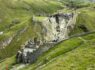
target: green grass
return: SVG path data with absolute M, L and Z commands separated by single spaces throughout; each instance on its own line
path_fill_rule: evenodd
M 83 39 L 87 41 L 87 42 L 82 43 L 84 44 L 79 45 L 79 47 L 74 49 L 70 51 L 65 53 L 64 55 L 64 53 L 59 56 L 57 54 L 57 57 L 53 60 L 50 62 L 49 62 L 44 66 L 43 66 L 41 70 L 49 70 L 47 69 L 54 70 L 64 70 L 62 69 L 67 70 L 85 70 L 90 69 L 94 70 L 95 68 L 95 62 L 94 58 L 95 58 L 94 56 L 95 52 L 95 43 L 94 45 L 95 41 L 95 34 L 88 34 L 90 35 L 82 36 Z M 66 40 L 69 41 L 71 41 L 72 42 L 72 43 L 68 43 L 71 47 L 73 43 L 73 42 L 77 43 L 76 39 L 77 41 L 79 39 L 77 36 L 77 38 L 70 40 Z M 56 47 L 59 47 L 59 50 L 61 46 L 60 45 L 62 44 L 60 44 Z M 73 41 L 71 40 L 75 40 L 76 41 Z M 65 43 L 64 41 L 63 44 Z M 66 47 L 68 47 L 67 45 Z
M 69 40 L 64 41 L 56 45 L 55 46 L 55 47 L 49 50 L 41 56 L 40 56 L 36 62 L 34 64 L 30 65 L 23 69 L 21 70 L 33 70 L 37 68 L 38 70 L 39 68 L 39 66 L 45 66 L 40 70 L 45 70 L 43 69 L 48 70 L 48 69 L 52 70 L 58 70 L 62 69 L 60 70 L 64 69 L 69 70 L 67 69 L 72 69 L 72 68 L 76 69 L 76 68 L 80 70 L 86 70 L 83 68 L 86 68 L 88 64 L 89 66 L 90 64 L 90 62 L 91 61 L 91 65 L 93 65 L 95 61 L 94 60 L 95 57 L 93 55 L 95 52 L 93 51 L 95 51 L 94 47 L 95 49 L 94 44 L 95 40 L 95 36 L 94 36 L 95 34 L 88 34 L 90 35 L 83 36 L 81 37 L 87 41 L 88 42 L 85 42 L 79 38 L 78 37 L 69 39 Z M 81 65 L 83 60 L 83 65 L 80 66 L 80 63 Z M 71 66 L 69 65 L 74 65 L 74 68 L 73 66 L 69 67 Z M 90 61 L 89 60 L 89 59 L 93 59 L 91 60 Z M 52 61 L 53 62 L 48 62 L 51 61 L 52 59 Z M 91 58 L 90 56 L 91 54 Z M 52 58 L 53 59 L 54 59 L 53 61 Z
M 82 29 L 77 26 L 84 25 L 88 30 L 89 31 L 94 31 L 95 29 L 95 19 L 94 21 L 95 17 L 95 10 L 90 7 L 91 8 L 83 8 L 76 11 L 80 13 L 79 14 L 77 18 L 76 25 L 74 29 L 71 33 L 71 36 L 73 34 L 77 34 L 85 32 L 82 30 L 84 29 Z
M 40 66 L 41 64 L 41 66 L 45 64 L 54 58 L 55 58 L 61 55 L 64 55 L 69 52 L 73 51 L 73 50 L 78 48 L 83 45 L 88 46 L 86 45 L 85 45 L 83 41 L 81 39 L 77 38 L 72 38 L 72 39 L 62 42 L 59 44 L 58 44 L 53 48 L 48 51 L 38 58 L 37 62 L 33 63 L 35 64 L 30 65 L 27 67 L 26 68 L 26 69 L 25 68 L 21 70 L 24 70 L 32 70 L 36 68 L 39 68 L 38 64 L 41 63 Z M 89 36 L 89 38 L 94 35 L 93 33 L 90 37 L 90 35 L 86 35 Z M 84 37 L 86 37 L 85 35 Z
M 22 1 L 16 0 L 10 0 L 8 1 L 4 0 L 0 0 L 0 19 L 2 20 L 0 23 L 0 31 L 4 31 L 4 34 L 2 35 L 0 35 L 0 42 L 1 42 L 11 37 L 15 34 L 16 34 L 14 38 L 11 43 L 4 48 L 5 49 L 0 49 L 0 61 L 1 59 L 5 59 L 4 61 L 0 62 L 0 70 L 5 70 L 7 63 L 9 70 L 15 63 L 15 56 L 14 56 L 19 49 L 20 49 L 22 44 L 23 44 L 28 40 L 38 36 L 42 30 L 40 23 L 41 22 L 32 22 L 32 16 L 36 16 L 34 17 L 38 20 L 36 21 L 43 21 L 41 20 L 45 19 L 45 15 L 51 14 L 57 11 L 62 8 L 63 5 L 59 2 L 57 2 L 53 0 L 20 0 Z M 49 50 L 39 57 L 37 61 L 35 63 L 31 64 L 21 70 L 33 70 L 42 66 L 41 70 L 64 70 L 85 70 L 89 68 L 94 68 L 91 70 L 94 70 L 95 68 L 95 62 L 94 58 L 95 50 L 95 34 L 88 34 L 90 35 L 82 36 L 82 38 L 87 41 L 85 42 L 81 39 L 77 37 L 73 38 L 70 39 L 62 42 L 56 45 L 55 46 L 55 47 Z M 93 8 L 85 7 L 87 8 L 82 8 L 77 10 L 76 12 L 79 12 L 79 16 L 78 14 L 76 25 L 75 28 L 71 33 L 70 35 L 84 32 L 83 30 L 78 27 L 78 26 L 82 24 L 86 26 L 89 31 L 93 31 L 95 28 L 95 11 Z M 20 20 L 20 23 L 14 25 L 9 28 L 10 24 L 12 24 L 12 21 L 16 18 Z M 67 8 L 65 9 L 63 11 L 63 9 L 59 11 L 66 12 L 72 12 L 72 10 Z M 23 32 L 21 31 L 25 29 L 25 28 L 27 29 Z M 47 66 L 44 66 L 43 65 L 47 64 Z M 40 15 L 42 16 L 37 16 Z M 0 47 L 2 47 L 1 45 Z M 11 58 L 8 58 L 9 57 Z M 52 62 L 49 62 L 50 61 Z
M 15 63 L 15 56 L 8 58 L 0 62 L 0 70 L 6 70 L 7 68 L 11 68 L 11 65 L 12 67 Z
M 60 9 L 61 7 L 62 9 L 62 7 L 61 3 L 54 1 L 50 0 L 52 1 L 38 0 L 9 0 L 8 2 L 5 0 L 0 0 L 0 20 L 1 18 L 0 27 L 0 31 L 2 31 L 5 33 L 2 35 L 0 35 L 0 42 L 6 41 L 6 40 L 15 35 L 15 36 L 11 43 L 4 48 L 5 49 L 0 49 L 0 60 L 5 58 L 8 57 L 12 56 L 12 55 L 16 54 L 17 50 L 19 50 L 22 44 L 24 44 L 27 40 L 32 39 L 37 36 L 39 35 L 37 34 L 41 32 L 41 27 L 39 23 L 36 23 L 39 25 L 34 25 L 36 24 L 32 22 L 32 16 L 38 16 L 36 19 L 37 19 L 37 21 L 44 19 L 44 17 L 39 17 L 38 15 L 42 15 L 42 16 L 53 13 Z M 20 20 L 19 21 L 19 23 L 17 24 L 15 24 L 11 26 L 9 25 L 13 24 L 12 21 L 16 19 Z M 23 33 L 22 31 L 26 28 L 26 29 Z M 1 45 L 0 47 L 2 47 Z M 11 51 L 12 49 L 12 53 Z
M 92 42 L 95 42 L 95 39 L 91 41 L 82 45 L 78 48 L 67 53 L 60 56 L 56 58 L 51 62 L 50 62 L 40 70 L 49 70 L 47 69 L 52 70 L 64 70 L 62 69 L 67 70 L 88 70 L 89 69 L 94 70 L 95 68 L 95 59 L 94 61 L 95 55 L 94 57 L 95 51 L 95 44 Z

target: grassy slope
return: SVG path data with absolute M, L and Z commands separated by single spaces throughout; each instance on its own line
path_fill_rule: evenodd
M 94 9 L 90 7 L 91 8 L 83 8 L 78 10 L 79 14 L 77 18 L 77 20 L 75 28 L 72 32 L 71 35 L 73 34 L 77 34 L 85 32 L 80 28 L 77 26 L 83 25 L 89 30 L 87 31 L 91 31 L 95 30 L 95 9 Z
M 40 70 L 49 70 L 47 69 L 52 70 L 87 70 L 92 69 L 90 70 L 95 70 L 95 59 L 94 61 L 95 57 L 94 54 L 95 56 L 95 43 L 94 45 L 95 39 L 95 35 L 94 37 L 95 34 L 90 34 L 92 35 L 84 36 L 83 37 L 87 42 L 83 44 L 77 48 L 71 51 L 66 53 L 67 54 L 62 54 L 62 55 L 56 58 L 47 64 L 47 66 L 45 66 Z M 60 45 L 59 46 L 60 48 Z
M 14 56 L 10 58 L 8 58 L 0 62 L 0 70 L 6 70 L 7 67 L 8 69 L 15 64 L 15 57 Z
M 27 70 L 28 69 L 29 70 L 34 69 L 39 66 L 38 65 L 41 61 L 41 65 L 45 64 L 46 63 L 50 60 L 58 56 L 66 53 L 76 48 L 81 45 L 83 41 L 78 38 L 72 38 L 72 39 L 62 42 L 61 43 L 56 45 L 56 46 L 45 53 L 40 57 L 38 58 L 37 62 L 32 65 L 30 65 L 26 68 L 23 69 Z M 6 66 L 5 62 L 6 63 L 7 61 L 10 67 L 14 62 L 15 64 L 15 61 L 13 57 L 8 59 L 6 59 L 6 61 L 0 63 L 1 65 L 1 69 L 4 70 L 2 69 L 6 67 Z M 11 60 L 12 59 L 12 61 L 8 62 L 9 59 Z M 76 42 L 75 43 L 75 41 L 76 41 Z M 69 44 L 68 45 L 68 43 L 69 43 Z
M 41 70 L 64 70 L 62 69 L 66 70 L 70 69 L 77 70 L 85 70 L 90 69 L 94 70 L 95 68 L 95 64 L 94 66 L 95 60 L 94 61 L 95 56 L 94 58 L 95 52 L 95 46 L 94 48 L 95 44 L 94 45 L 95 41 L 95 32 L 94 34 L 90 34 L 85 36 L 82 36 L 83 39 L 76 37 L 78 38 L 73 38 L 69 40 L 67 40 L 58 44 L 53 48 L 48 51 L 38 58 L 38 59 L 34 64 L 30 65 L 23 69 L 21 70 L 34 70 L 36 68 L 40 69 L 39 68 L 39 62 L 41 67 L 42 65 L 43 67 L 42 68 Z M 95 23 L 94 18 L 95 18 L 94 16 L 95 14 L 93 9 L 93 12 L 91 8 L 90 11 L 88 8 L 88 10 L 83 8 L 83 9 L 78 10 L 81 11 L 81 12 L 78 17 L 77 21 L 77 25 L 83 24 L 82 23 L 86 25 L 89 30 L 90 31 L 94 30 L 94 21 Z M 0 63 L 1 70 L 4 70 L 6 66 L 6 63 L 9 63 L 9 69 L 15 62 L 15 60 L 13 56 L 12 58 L 5 59 L 7 60 L 5 61 Z M 74 34 L 79 33 L 84 31 L 82 30 L 81 30 L 76 26 L 75 30 L 71 33 Z M 47 66 L 43 66 L 45 64 L 48 62 Z M 51 61 L 51 62 L 49 62 L 49 61 L 51 60 L 53 61 Z M 10 62 L 7 61 L 11 60 L 10 61 Z M 87 21 L 86 19 L 87 17 Z M 55 60 L 53 60 L 52 60 L 53 59 Z
M 58 44 L 53 48 L 48 51 L 38 58 L 38 59 L 35 63 L 24 68 L 21 70 L 33 70 L 37 68 L 38 70 L 40 66 L 44 66 L 40 69 L 43 70 L 49 70 L 47 69 L 54 70 L 64 70 L 62 69 L 66 70 L 71 69 L 75 70 L 73 69 L 78 70 L 84 70 L 92 68 L 92 70 L 94 70 L 95 68 L 95 64 L 94 66 L 95 60 L 94 62 L 95 46 L 94 48 L 95 44 L 94 44 L 95 42 L 95 33 L 91 34 L 88 34 L 90 35 L 82 36 L 80 39 L 79 37 L 73 38 L 70 39 L 65 41 Z M 0 65 L 2 70 L 5 69 L 6 65 L 5 63 L 7 62 L 9 63 L 9 68 L 15 63 L 15 59 L 13 58 L 8 58 L 11 59 L 13 60 L 9 62 L 8 61 L 8 59 L 6 61 L 0 63 L 2 64 Z M 52 62 L 49 62 L 50 61 Z
M 66 70 L 71 69 L 73 69 L 86 70 L 86 68 L 91 68 L 92 66 L 93 70 L 95 69 L 95 67 L 94 63 L 95 63 L 94 59 L 95 57 L 93 56 L 95 52 L 94 53 L 95 49 L 94 48 L 95 36 L 94 36 L 95 34 L 89 34 L 91 35 L 83 36 L 83 39 L 79 38 L 74 38 L 61 43 L 55 46 L 56 47 L 49 50 L 49 51 L 44 54 L 39 59 L 38 57 L 38 61 L 32 65 L 29 66 L 21 70 L 29 70 L 34 69 L 38 67 L 39 70 L 39 66 L 36 66 L 40 63 L 41 63 L 40 65 L 42 66 L 52 59 L 55 58 L 54 61 L 53 61 L 46 65 L 48 65 L 49 66 L 45 66 L 44 68 L 41 69 L 45 70 L 43 69 L 49 70 L 47 69 L 54 70 L 60 70 L 61 68 L 61 70 L 65 69 L 63 70 L 68 69 Z M 84 8 L 77 10 L 77 12 L 81 12 L 80 13 L 77 19 L 76 26 L 74 30 L 71 34 L 83 33 L 84 31 L 79 28 L 77 27 L 82 24 L 86 26 L 89 31 L 93 31 L 95 28 L 95 22 L 94 18 L 95 19 L 94 15 L 95 15 L 94 9 L 90 8 Z M 83 63 L 83 65 L 79 65 L 81 64 Z M 58 55 L 63 55 L 61 56 Z M 59 57 L 57 58 L 54 57 Z M 78 60 L 76 59 L 79 58 Z
M 56 52 L 54 52 L 53 51 L 54 51 L 53 48 L 51 52 L 49 50 L 49 54 L 48 52 L 49 56 L 47 54 L 46 58 L 48 58 L 50 59 L 50 63 L 49 61 L 45 66 L 43 64 L 41 70 L 90 70 L 88 69 L 94 70 L 95 68 L 95 62 L 94 58 L 95 59 L 94 55 L 95 55 L 95 32 L 94 34 L 90 34 L 85 36 L 83 36 L 80 38 L 75 38 L 71 39 L 61 43 L 62 44 L 58 44 L 56 48 Z M 76 11 L 81 13 L 78 16 L 75 29 L 74 30 L 71 34 L 77 34 L 85 32 L 79 28 L 77 27 L 82 24 L 86 26 L 89 31 L 91 31 L 95 30 L 95 11 L 94 9 L 90 7 L 91 8 L 83 8 Z M 60 47 L 64 47 L 64 43 L 68 42 L 67 41 L 69 41 L 69 43 L 67 43 L 63 49 Z M 61 53 L 65 51 L 64 50 L 66 51 L 67 50 L 65 49 L 66 48 L 68 48 L 67 51 L 68 50 L 71 50 L 67 52 L 65 53 Z M 50 58 L 56 56 L 54 55 L 58 56 L 52 60 Z M 59 51 L 57 55 L 57 53 L 57 47 L 58 47 L 60 52 Z M 51 54 L 50 53 L 53 52 L 52 57 L 51 55 L 50 57 Z M 70 46 L 69 48 L 68 47 L 68 46 L 69 44 Z M 72 47 L 77 46 L 74 48 Z M 39 69 L 39 68 L 40 67 L 36 68 Z M 63 51 L 61 52 L 62 49 Z M 54 53 L 55 53 L 56 53 L 55 55 Z
M 23 69 L 21 70 L 34 70 L 35 68 L 39 69 L 40 67 L 41 66 L 42 66 L 41 70 L 64 70 L 62 69 L 67 70 L 71 70 L 69 69 L 78 70 L 85 70 L 91 68 L 93 69 L 91 70 L 94 70 L 95 68 L 95 59 L 94 61 L 95 55 L 94 57 L 95 53 L 95 43 L 94 45 L 95 39 L 95 33 L 93 34 L 91 34 L 84 36 L 81 37 L 82 39 L 81 39 L 78 37 L 70 39 L 60 43 L 61 44 L 56 45 L 55 47 L 51 49 L 40 57 L 38 58 L 37 62 L 33 63 L 35 64 L 30 65 Z M 38 65 L 40 62 L 40 66 Z M 82 40 L 83 38 L 84 40 Z
M 43 15 L 43 13 L 45 14 L 49 14 L 54 12 L 58 10 L 60 7 L 61 9 L 61 4 L 55 1 L 50 0 L 52 1 L 38 0 L 11 0 L 5 1 L 7 0 L 0 0 L 0 20 L 1 18 L 0 27 L 0 31 L 2 31 L 5 33 L 2 35 L 0 35 L 0 42 L 1 42 L 11 37 L 15 34 L 17 34 L 9 45 L 5 48 L 1 50 L 0 51 L 0 59 L 2 59 L 10 56 L 15 54 L 22 44 L 23 44 L 29 39 L 35 37 L 33 36 L 37 36 L 37 33 L 35 32 L 39 32 L 41 31 L 41 27 L 39 25 L 35 26 L 34 25 L 31 20 L 32 20 L 32 16 L 35 15 L 39 15 L 39 14 Z M 18 19 L 20 22 L 17 24 L 15 24 L 9 28 L 10 24 L 12 24 L 12 21 L 16 19 Z M 26 27 L 27 29 L 23 32 L 22 33 L 19 31 L 23 31 Z M 36 31 L 35 29 L 36 27 Z M 0 47 L 2 47 L 1 45 Z
M 58 70 L 62 69 L 60 70 L 64 69 L 68 70 L 69 69 L 76 69 L 76 68 L 80 70 L 87 70 L 84 68 L 88 68 L 93 67 L 94 69 L 94 63 L 95 63 L 94 59 L 95 57 L 93 56 L 95 53 L 95 49 L 94 45 L 95 47 L 94 41 L 95 43 L 95 33 L 91 34 L 84 36 L 80 37 L 84 39 L 85 40 L 80 39 L 79 37 L 73 38 L 70 39 L 60 43 L 61 44 L 58 44 L 53 48 L 48 51 L 38 58 L 38 59 L 34 64 L 30 65 L 23 69 L 21 70 L 35 70 L 33 69 L 38 68 L 39 70 L 39 66 L 44 66 L 40 69 L 42 70 L 46 69 L 45 70 L 51 69 L 49 70 Z M 12 57 L 5 60 L 5 61 L 0 63 L 1 68 L 0 69 L 3 70 L 6 68 L 6 64 L 8 64 L 9 69 L 15 62 L 15 61 L 14 57 Z M 48 64 L 45 66 L 43 65 Z M 49 62 L 50 61 L 52 62 Z

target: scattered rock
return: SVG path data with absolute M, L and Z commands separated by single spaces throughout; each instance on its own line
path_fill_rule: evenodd
M 4 32 L 2 31 L 1 30 L 0 35 L 3 35 Z

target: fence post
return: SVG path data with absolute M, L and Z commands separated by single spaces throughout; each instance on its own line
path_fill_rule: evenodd
M 8 64 L 6 64 L 6 70 L 8 70 Z

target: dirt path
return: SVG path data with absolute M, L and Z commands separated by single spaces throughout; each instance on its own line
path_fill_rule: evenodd
M 84 42 L 86 43 L 88 41 L 84 39 L 85 38 L 79 37 L 78 38 L 80 39 Z

